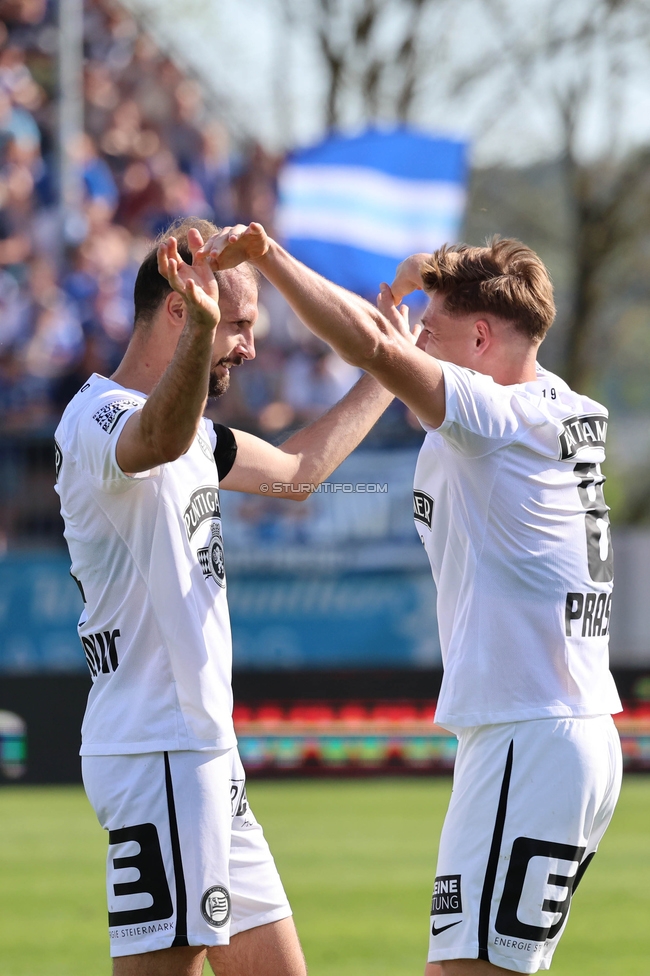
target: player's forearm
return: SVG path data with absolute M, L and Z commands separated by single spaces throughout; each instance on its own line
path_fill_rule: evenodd
M 210 331 L 203 325 L 198 325 L 189 317 L 180 336 L 174 356 L 143 408 L 140 423 L 142 437 L 159 457 L 159 463 L 175 460 L 189 448 L 195 437 L 207 400 L 212 351 L 216 327 Z
M 325 341 L 346 361 L 365 369 L 371 364 L 375 357 L 383 336 L 386 332 L 386 324 L 376 308 L 360 297 L 328 281 L 298 261 L 272 240 L 268 250 L 262 257 L 251 261 L 281 293 L 301 320 L 312 332 Z
M 393 399 L 393 395 L 383 388 L 379 382 L 369 375 L 364 375 L 344 397 L 320 418 L 292 436 L 279 447 L 282 452 L 296 456 L 297 463 L 295 475 L 292 479 L 292 484 L 318 485 L 332 473 L 359 444 L 384 412 Z M 286 494 L 296 497 L 306 497 L 305 493 L 287 490 Z
M 274 496 L 301 500 L 308 498 L 313 489 L 332 473 L 360 442 L 384 411 L 393 398 L 376 380 L 366 374 L 349 393 L 323 416 L 276 447 L 246 432 L 234 431 L 238 450 L 234 466 L 221 483 L 224 489 L 266 495 L 271 484 Z

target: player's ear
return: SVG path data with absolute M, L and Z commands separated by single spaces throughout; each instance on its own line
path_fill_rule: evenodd
M 474 327 L 474 340 L 476 352 L 481 353 L 486 352 L 490 344 L 492 333 L 489 323 L 484 319 L 475 320 Z
M 186 313 L 186 305 L 181 295 L 173 291 L 165 298 L 165 310 L 168 317 L 175 326 L 182 328 L 185 323 Z

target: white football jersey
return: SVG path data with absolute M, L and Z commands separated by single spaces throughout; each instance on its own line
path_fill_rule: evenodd
M 115 456 L 117 440 L 128 417 L 143 406 L 147 398 L 95 373 L 70 402 L 56 431 L 57 487 L 71 560 L 71 573 L 79 584 L 85 605 L 77 628 L 93 680 L 82 730 L 82 755 L 121 754 L 176 750 L 227 749 L 236 743 L 232 720 L 231 665 L 232 649 L 224 567 L 218 477 L 213 452 L 217 440 L 211 422 L 203 420 L 191 448 L 177 460 L 132 477 L 122 473 Z
M 414 483 L 414 523 L 428 554 L 438 591 L 438 616 L 444 673 L 435 721 L 449 729 L 554 716 L 583 716 L 617 712 L 621 707 L 607 660 L 613 572 L 610 528 L 601 472 L 608 419 L 605 407 L 573 392 L 561 379 L 539 368 L 537 381 L 504 388 L 488 377 L 443 361 L 447 412 L 441 428 L 428 430 L 418 460 Z

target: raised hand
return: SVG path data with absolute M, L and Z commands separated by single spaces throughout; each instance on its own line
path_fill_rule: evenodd
M 269 239 L 262 225 L 258 223 L 252 223 L 248 226 L 241 224 L 224 228 L 220 233 L 211 237 L 202 247 L 200 253 L 206 257 L 209 264 L 213 271 L 231 269 L 244 262 L 253 261 L 264 256 L 269 248 Z
M 420 270 L 423 264 L 431 255 L 423 253 L 411 255 L 398 265 L 391 288 L 396 303 L 400 302 L 405 296 L 415 290 L 422 290 L 423 285 Z
M 408 336 L 411 341 L 415 343 L 421 331 L 421 326 L 417 323 L 412 329 L 409 322 L 409 308 L 405 305 L 397 306 L 392 290 L 385 282 L 380 285 L 380 292 L 377 298 L 377 306 L 379 310 L 400 335 Z
M 203 248 L 203 240 L 199 231 L 193 228 L 188 231 L 188 246 L 192 256 L 192 264 L 188 265 L 179 254 L 176 239 L 172 236 L 158 247 L 157 258 L 159 273 L 164 276 L 174 290 L 183 297 L 189 315 L 194 322 L 211 330 L 220 322 L 219 295 L 219 288 Z

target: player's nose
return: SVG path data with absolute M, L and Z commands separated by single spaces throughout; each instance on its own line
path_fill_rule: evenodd
M 252 328 L 243 330 L 238 337 L 236 352 L 246 360 L 253 360 L 256 355 L 253 331 Z

